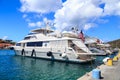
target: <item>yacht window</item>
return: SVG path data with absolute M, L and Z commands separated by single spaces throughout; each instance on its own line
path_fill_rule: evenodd
M 46 42 L 43 42 L 43 46 L 45 47 L 48 46 L 49 42 L 48 41 L 44 41 Z
M 43 43 L 44 42 L 29 42 L 28 41 L 27 46 L 32 47 L 32 46 L 41 47 Z
M 45 43 L 44 46 L 47 46 L 47 43 Z
M 98 51 L 94 50 L 89 50 L 94 53 L 100 53 Z
M 30 39 L 30 35 L 29 37 L 25 37 L 24 40 L 26 40 Z
M 36 36 L 31 36 L 31 38 L 35 38 L 36 40 Z
M 21 43 L 17 43 L 16 46 L 21 46 Z
M 38 33 L 30 33 L 27 35 L 31 35 L 36 34 Z
M 34 36 L 28 36 L 30 37 L 25 37 L 24 40 L 27 40 L 31 38 L 35 38 L 36 39 L 38 37 Z

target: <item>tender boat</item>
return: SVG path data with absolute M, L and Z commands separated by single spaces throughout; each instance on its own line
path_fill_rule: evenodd
M 95 60 L 95 59 L 92 55 L 91 57 L 92 52 L 88 49 L 81 39 L 74 37 L 71 35 L 73 35 L 75 34 L 69 33 L 55 33 L 55 31 L 50 29 L 47 26 L 46 28 L 42 28 L 33 30 L 22 40 L 16 44 L 13 48 L 15 51 L 16 55 L 25 56 L 29 57 L 45 59 L 61 61 L 69 62 L 82 63 L 89 62 Z M 67 36 L 68 34 L 69 36 Z

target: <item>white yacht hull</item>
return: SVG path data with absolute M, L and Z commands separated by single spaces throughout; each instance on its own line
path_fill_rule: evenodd
M 33 30 L 32 33 L 27 35 L 24 39 L 19 42 L 14 46 L 13 47 L 16 53 L 16 55 L 31 57 L 38 58 L 53 60 L 55 60 L 71 62 L 83 63 L 93 61 L 91 60 L 95 60 L 90 56 L 91 53 L 87 47 L 85 45 L 82 40 L 72 36 L 76 36 L 72 34 L 74 33 L 68 35 L 67 37 L 67 34 L 66 36 L 60 33 L 59 34 L 57 33 L 53 33 L 53 34 L 51 33 L 55 31 L 53 31 L 48 29 L 35 29 L 37 30 Z M 90 55 L 83 55 L 84 53 Z M 77 54 L 80 53 L 82 54 Z
M 67 62 L 80 63 L 84 63 L 89 62 L 94 60 L 96 59 L 90 59 L 84 60 L 75 58 L 75 56 L 68 54 L 67 53 L 67 57 L 63 57 L 61 54 L 63 53 L 53 53 L 52 51 L 52 56 L 47 56 L 47 52 L 35 51 L 32 56 L 32 51 L 26 50 L 25 50 L 23 54 L 22 51 L 23 50 L 15 50 L 15 54 L 18 56 L 30 57 L 35 58 L 45 59 L 50 60 L 58 61 Z

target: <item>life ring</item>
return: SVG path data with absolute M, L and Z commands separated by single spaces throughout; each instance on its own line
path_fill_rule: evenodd
M 48 53 L 47 51 L 47 56 L 52 56 L 53 55 L 51 51 L 49 51 Z
M 32 51 L 31 57 L 35 56 L 36 58 L 36 53 L 34 49 Z
M 23 57 L 25 55 L 25 51 L 26 50 L 22 49 L 21 54 Z

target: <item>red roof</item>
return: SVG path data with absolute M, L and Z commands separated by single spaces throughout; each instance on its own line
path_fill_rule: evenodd
M 0 48 L 4 48 L 7 47 L 12 46 L 12 44 L 6 43 L 0 43 Z

